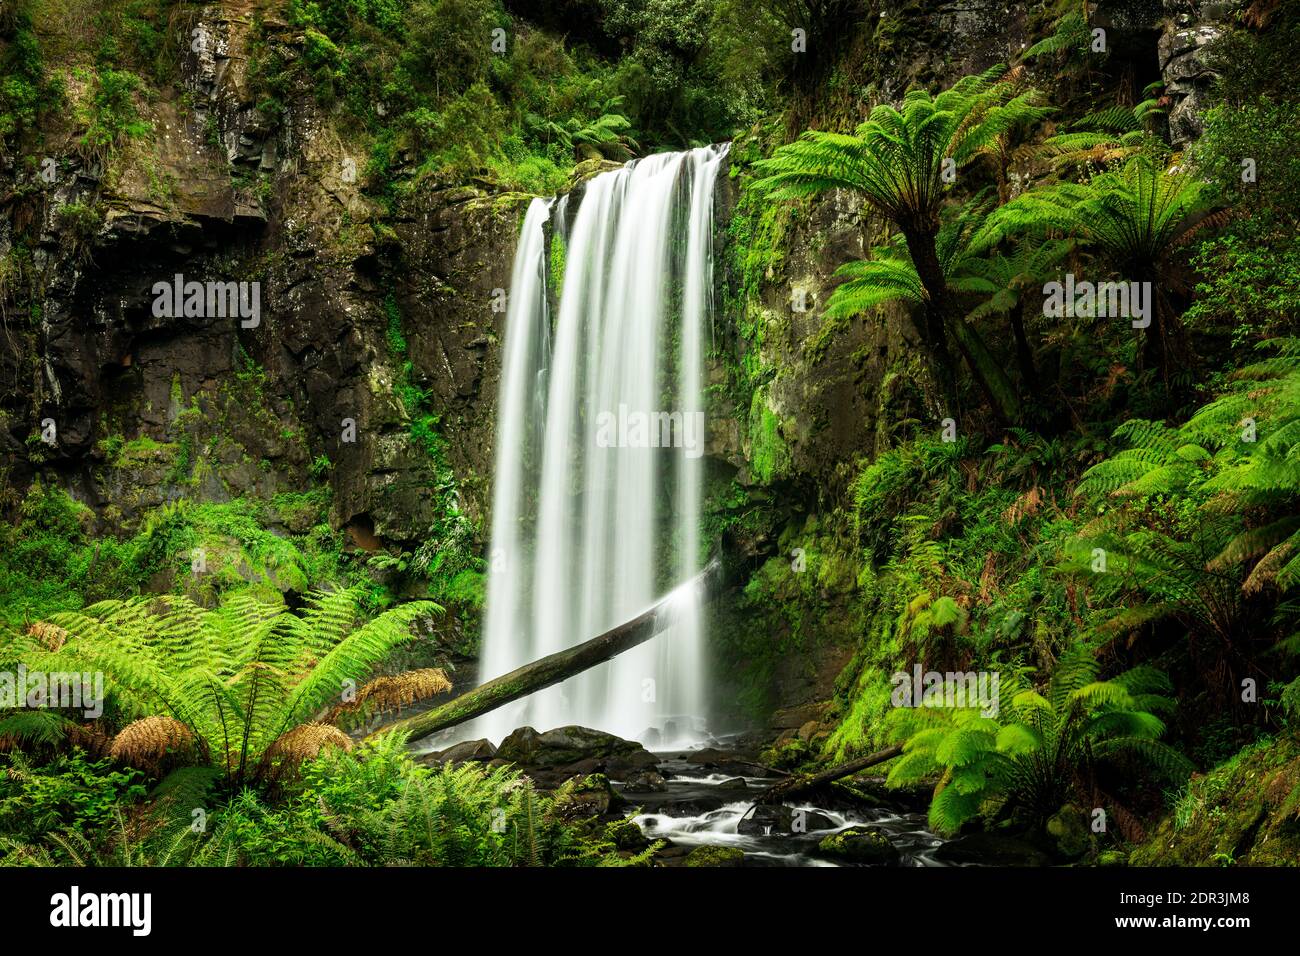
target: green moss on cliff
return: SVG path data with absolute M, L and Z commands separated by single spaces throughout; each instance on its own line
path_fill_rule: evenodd
M 1130 862 L 1135 865 L 1221 866 L 1236 865 L 1271 866 L 1300 866 L 1300 741 L 1292 734 L 1253 744 L 1211 771 L 1193 778 L 1178 797 L 1172 812 L 1161 821 L 1147 839 L 1131 853 Z
M 790 465 L 790 453 L 782 432 L 783 426 L 781 419 L 766 403 L 762 392 L 756 392 L 751 406 L 749 420 L 750 462 L 755 478 L 762 483 L 770 483 L 786 474 Z

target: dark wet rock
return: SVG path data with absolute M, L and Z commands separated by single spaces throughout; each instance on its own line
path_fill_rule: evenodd
M 625 790 L 640 792 L 666 792 L 668 788 L 665 778 L 658 772 L 651 770 L 638 771 L 629 775 L 622 781 Z
M 436 751 L 417 757 L 418 762 L 430 765 L 471 761 L 491 761 L 496 755 L 497 751 L 495 746 L 487 739 L 479 739 L 459 743 L 440 751 Z
M 695 848 L 688 846 L 669 843 L 656 853 L 656 859 L 669 866 L 681 865 Z
M 587 760 L 603 759 L 605 768 L 644 769 L 655 765 L 656 759 L 638 743 L 626 740 L 605 732 L 577 726 L 567 726 L 540 733 L 532 727 L 519 728 L 502 741 L 497 753 L 500 758 L 512 761 L 523 767 L 557 768 Z
M 675 815 L 696 816 L 720 810 L 725 802 L 720 798 L 708 796 L 700 796 L 685 800 L 673 802 L 672 808 Z
M 1046 826 L 1047 833 L 1054 838 L 1056 849 L 1060 856 L 1068 860 L 1074 860 L 1084 855 L 1090 848 L 1092 844 L 1091 834 L 1088 825 L 1088 818 L 1084 811 L 1075 806 L 1066 805 L 1048 820 Z
M 683 758 L 689 764 L 707 767 L 715 767 L 745 762 L 734 753 L 716 748 L 702 748 L 702 749 L 685 754 Z
M 744 791 L 748 789 L 748 785 L 743 777 L 732 777 L 719 782 L 717 786 L 719 790 L 732 791 Z
M 901 860 L 901 853 L 880 830 L 867 827 L 853 826 L 824 838 L 818 844 L 818 855 L 843 862 L 867 865 L 895 865 Z
M 636 852 L 645 849 L 650 843 L 641 830 L 631 819 L 624 818 L 610 822 L 606 827 L 606 834 L 619 850 Z
M 733 847 L 711 846 L 699 846 L 690 852 L 685 861 L 684 865 L 690 867 L 737 867 L 743 865 L 745 858 L 743 851 Z
M 753 808 L 737 822 L 737 832 L 744 835 L 759 835 L 805 833 L 833 829 L 836 825 L 829 817 L 815 810 L 799 810 L 782 805 L 774 806 L 761 805 Z
M 1050 865 L 1051 861 L 1047 854 L 1032 843 L 1017 837 L 986 833 L 973 833 L 945 843 L 935 850 L 934 857 L 938 861 L 957 864 L 971 864 L 993 866 L 1015 866 L 1034 867 Z
M 626 805 L 624 798 L 614 790 L 607 778 L 601 774 L 593 774 L 578 780 L 572 785 L 557 795 L 554 813 L 561 819 L 570 821 L 595 817 L 604 817 L 616 812 Z
M 747 776 L 763 777 L 772 776 L 772 770 L 745 755 L 716 748 L 705 748 L 685 754 L 683 758 L 688 764 L 709 769 L 714 769 L 734 774 L 743 774 Z
M 600 772 L 605 768 L 605 760 L 592 756 L 558 768 L 556 772 L 567 776 L 584 775 Z
M 605 769 L 610 773 L 620 777 L 624 777 L 632 773 L 657 770 L 658 761 L 655 756 L 647 751 L 641 750 L 618 754 L 603 759 Z

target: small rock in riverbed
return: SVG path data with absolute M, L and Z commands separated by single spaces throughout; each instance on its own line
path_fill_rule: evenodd
M 422 755 L 417 759 L 421 763 L 428 765 L 469 761 L 491 761 L 496 755 L 497 749 L 487 738 L 461 742 L 443 750 Z
M 833 829 L 836 825 L 830 818 L 814 810 L 798 810 L 782 805 L 774 806 L 761 805 L 753 807 L 737 824 L 737 833 L 744 835 L 791 834 Z
M 639 792 L 666 792 L 668 788 L 665 778 L 660 774 L 652 770 L 645 770 L 632 773 L 623 778 L 624 789 Z
M 569 820 L 582 819 L 593 816 L 610 816 L 627 802 L 611 787 L 607 778 L 601 774 L 593 774 L 579 780 L 556 802 L 554 813 L 563 819 Z

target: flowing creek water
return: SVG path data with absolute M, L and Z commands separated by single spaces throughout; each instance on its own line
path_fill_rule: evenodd
M 852 827 L 866 827 L 880 831 L 900 853 L 899 866 L 945 866 L 932 855 L 944 842 L 926 829 L 925 814 L 890 809 L 842 804 L 831 807 L 800 801 L 791 802 L 791 809 L 802 812 L 808 828 L 803 832 L 782 832 L 780 828 L 758 826 L 750 832 L 741 832 L 741 822 L 760 792 L 774 783 L 776 778 L 728 773 L 690 763 L 691 751 L 657 752 L 666 790 L 648 791 L 614 782 L 615 787 L 638 811 L 631 816 L 648 839 L 665 839 L 685 851 L 700 846 L 734 847 L 744 851 L 746 866 L 829 866 L 844 865 L 819 854 L 816 847 L 824 838 Z

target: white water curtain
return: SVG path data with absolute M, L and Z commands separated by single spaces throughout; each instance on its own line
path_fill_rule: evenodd
M 527 213 L 513 266 L 498 409 L 491 540 L 481 668 L 482 681 L 586 640 L 643 611 L 665 591 L 699 571 L 703 441 L 703 337 L 711 314 L 713 193 L 725 146 L 654 155 L 591 179 L 578 199 L 576 213 L 567 199 L 556 207 L 553 242 L 562 243 L 564 268 L 554 325 L 548 308 L 546 230 L 553 206 L 537 199 Z M 545 730 L 573 723 L 594 728 L 672 746 L 698 740 L 707 711 L 702 625 L 697 600 L 678 608 L 675 624 L 651 641 L 583 674 L 482 717 L 467 732 L 497 741 L 523 724 Z M 671 413 L 678 424 L 672 448 L 600 441 L 598 423 L 621 415 Z

